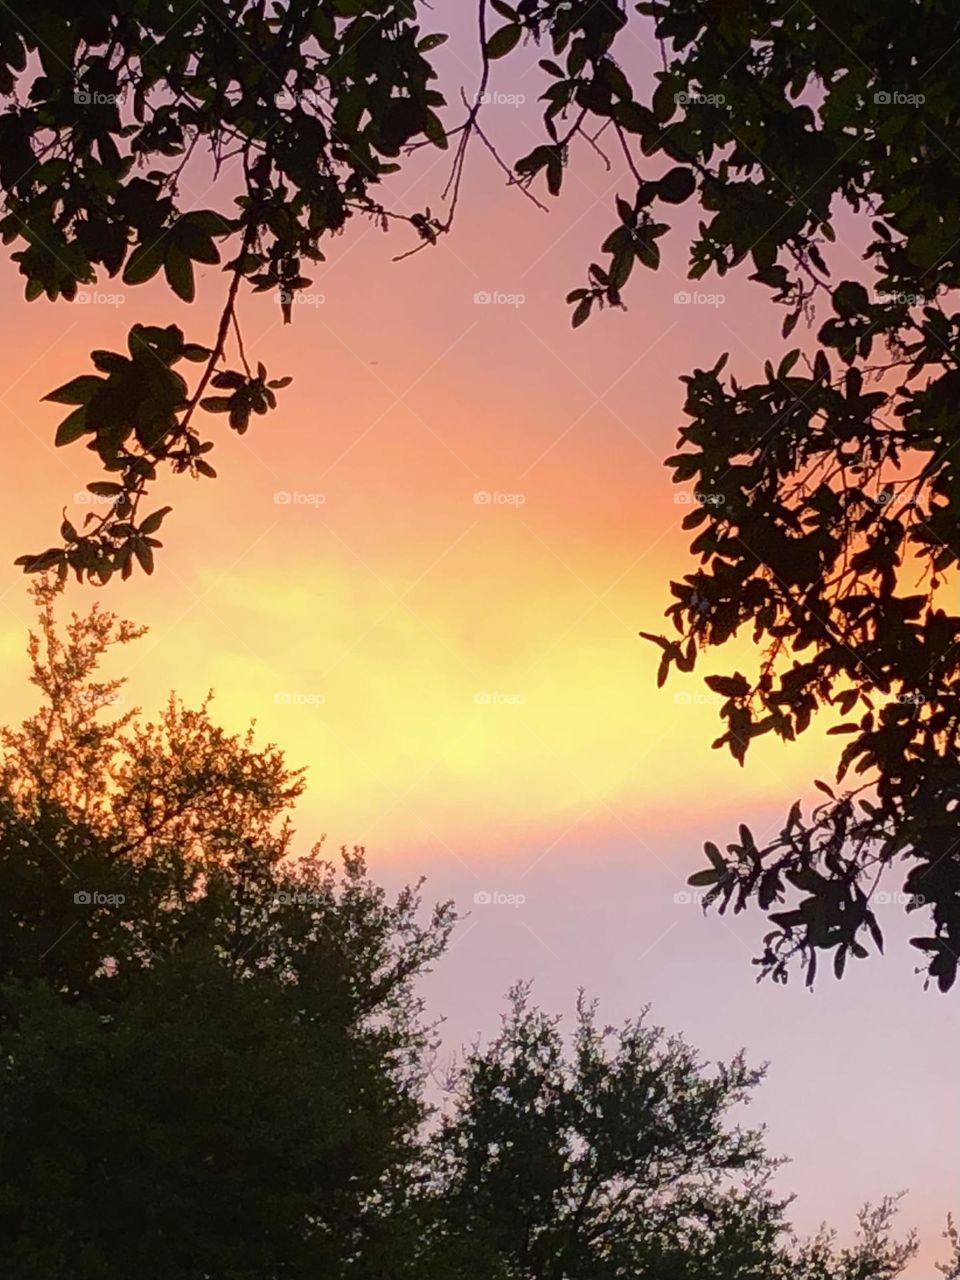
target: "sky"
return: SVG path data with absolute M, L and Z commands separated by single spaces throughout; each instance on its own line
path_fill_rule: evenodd
M 248 353 L 293 381 L 274 412 L 239 439 L 211 420 L 219 480 L 164 480 L 156 501 L 172 504 L 155 573 L 96 593 L 113 609 L 150 627 L 149 636 L 111 661 L 129 702 L 154 711 L 173 687 L 189 702 L 214 689 L 219 720 L 237 730 L 250 721 L 308 771 L 308 792 L 297 811 L 302 843 L 365 844 L 374 876 L 392 888 L 425 873 L 430 897 L 454 897 L 465 914 L 447 958 L 424 986 L 431 1015 L 445 1015 L 442 1056 L 495 1029 L 508 987 L 527 977 L 544 1006 L 569 1013 L 580 986 L 599 999 L 604 1019 L 617 1023 L 651 1004 L 651 1016 L 717 1059 L 743 1047 L 770 1067 L 751 1114 L 769 1126 L 771 1150 L 793 1157 L 779 1184 L 797 1193 L 794 1220 L 806 1232 L 825 1219 L 847 1231 L 861 1202 L 907 1188 L 902 1221 L 920 1228 L 924 1249 L 910 1276 L 931 1276 L 946 1212 L 957 1203 L 957 1028 L 948 1000 L 922 990 L 896 905 L 889 907 L 888 952 L 808 991 L 756 983 L 751 961 L 764 928 L 759 917 L 704 917 L 684 882 L 701 864 L 704 839 L 729 840 L 742 820 L 762 839 L 833 765 L 834 750 L 817 725 L 797 743 L 757 742 L 744 769 L 709 745 L 719 732 L 716 700 L 701 675 L 751 663 L 746 642 L 656 689 L 657 652 L 637 632 L 663 630 L 670 582 L 692 568 L 680 523 L 690 504 L 662 466 L 682 421 L 680 376 L 728 351 L 732 371 L 752 379 L 786 348 L 767 297 L 741 278 L 699 283 L 706 300 L 683 304 L 683 213 L 660 273 L 635 272 L 624 311 L 604 312 L 574 333 L 564 301 L 613 225 L 612 195 L 627 188 L 618 165 L 582 148 L 549 215 L 509 188 L 488 153 L 472 151 L 453 233 L 434 248 L 395 263 L 411 241 L 360 221 L 332 244 L 289 328 L 271 297 L 243 296 L 240 312 Z M 0 402 L 5 442 L 5 518 L 0 549 L 0 690 L 8 721 L 30 710 L 23 641 L 31 610 L 14 557 L 53 542 L 60 509 L 82 519 L 85 484 L 98 474 L 81 447 L 52 448 L 60 411 L 41 396 L 84 368 L 90 348 L 121 347 L 133 322 L 179 323 L 195 341 L 210 341 L 225 288 L 216 267 L 200 270 L 196 305 L 181 304 L 156 283 L 133 290 L 104 280 L 87 304 L 25 303 L 13 266 L 4 262 Z M 497 69 L 484 126 L 510 159 L 530 149 L 537 129 L 537 77 L 523 56 Z M 397 209 L 437 209 L 450 154 L 423 151 L 392 188 Z M 477 84 L 469 31 L 458 31 L 442 61 L 447 87 Z M 187 173 L 198 208 L 212 203 L 203 169 Z M 640 33 L 634 53 L 639 74 L 655 65 Z M 95 589 L 70 589 L 70 604 L 83 608 Z

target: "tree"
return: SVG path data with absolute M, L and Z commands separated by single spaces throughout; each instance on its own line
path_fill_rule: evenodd
M 380 1276 L 399 1235 L 418 1162 L 418 1132 L 426 1113 L 420 1082 L 430 1037 L 413 982 L 440 955 L 455 917 L 445 904 L 421 921 L 419 891 L 407 888 L 393 903 L 367 879 L 360 850 L 344 854 L 340 874 L 315 851 L 296 859 L 287 810 L 303 786 L 276 750 L 217 729 L 204 706 L 191 711 L 173 699 L 156 723 L 117 709 L 120 684 L 97 677 L 105 648 L 139 633 L 97 608 L 58 635 L 53 614 L 55 587 L 40 583 L 41 632 L 30 641 L 34 680 L 45 700 L 37 714 L 3 735 L 0 810 L 0 1270 L 18 1280 L 118 1280 L 134 1275 L 164 1279 Z
M 526 987 L 516 988 L 500 1034 L 488 1047 L 475 1047 L 454 1077 L 457 1103 L 436 1136 L 439 1203 L 433 1243 L 444 1280 L 588 1280 L 640 1275 L 655 1280 L 828 1280 L 885 1280 L 899 1275 L 915 1249 L 912 1238 L 901 1244 L 890 1239 L 894 1200 L 861 1214 L 857 1244 L 838 1252 L 829 1232 L 802 1243 L 791 1234 L 784 1215 L 789 1202 L 774 1195 L 769 1178 L 780 1163 L 766 1153 L 762 1131 L 733 1124 L 728 1113 L 746 1101 L 764 1073 L 750 1069 L 741 1056 L 710 1071 L 683 1041 L 650 1024 L 645 1015 L 615 1032 L 597 1025 L 595 1008 L 581 999 L 572 1046 L 567 1052 L 559 1021 L 530 1006 Z
M 94 352 L 95 368 L 51 394 L 72 409 L 57 433 L 61 444 L 84 437 L 112 478 L 93 485 L 116 504 L 82 531 L 63 523 L 63 545 L 21 559 L 27 572 L 55 567 L 98 582 L 151 564 L 165 508 L 141 517 L 138 507 L 160 464 L 198 476 L 212 474 L 195 414 L 224 413 L 238 432 L 273 405 L 281 382 L 245 360 L 235 310 L 240 284 L 277 292 L 288 312 L 323 239 L 357 215 L 408 222 L 424 248 L 452 227 L 468 145 L 475 136 L 492 63 L 528 40 L 542 45 L 546 140 L 517 161 L 511 180 L 525 192 L 559 195 L 577 144 L 618 146 L 628 175 L 602 255 L 569 298 L 577 326 L 602 306 L 621 306 L 636 264 L 656 270 L 672 207 L 696 199 L 703 218 L 690 245 L 690 279 L 745 267 L 784 312 L 783 337 L 817 318 L 815 349 L 774 352 L 754 386 L 724 377 L 723 355 L 684 377 L 686 424 L 668 466 L 699 498 L 687 521 L 698 566 L 672 586 L 674 636 L 649 637 L 662 648 L 661 672 L 694 669 L 699 653 L 749 629 L 761 655 L 755 671 L 713 677 L 726 729 L 718 740 L 742 762 L 757 735 L 797 736 L 827 707 L 843 716 L 839 781 L 852 769 L 860 781 L 805 816 L 795 806 L 776 839 L 758 842 L 747 829 L 696 876 L 723 909 L 757 903 L 773 922 L 758 965 L 781 981 L 799 956 L 812 982 L 819 953 L 832 952 L 835 972 L 883 941 L 872 900 L 895 874 L 908 909 L 930 919 L 914 941 L 941 990 L 954 984 L 960 952 L 960 845 L 956 842 L 959 614 L 949 606 L 960 551 L 954 409 L 960 351 L 960 314 L 951 309 L 960 266 L 957 14 L 946 0 L 863 0 L 844 6 L 776 0 L 643 0 L 631 10 L 620 0 L 478 0 L 481 77 L 460 124 L 444 121 L 430 56 L 443 36 L 420 33 L 417 5 L 385 0 L 191 5 L 173 0 L 140 8 L 48 6 L 30 27 L 7 8 L 0 19 L 7 110 L 0 117 L 0 182 L 10 207 L 1 225 L 25 276 L 28 296 L 68 297 L 103 269 L 133 285 L 161 270 L 180 297 L 193 297 L 192 261 L 214 262 L 229 244 L 227 301 L 212 346 L 188 342 L 177 327 L 133 326 L 126 353 Z M 377 183 L 415 147 L 455 142 L 445 215 L 391 211 L 377 199 Z M 230 212 L 184 210 L 177 180 L 198 146 L 209 147 L 217 189 L 226 198 L 228 161 L 238 161 L 242 188 Z M 633 86 L 620 63 L 626 33 L 645 22 L 664 52 L 654 85 Z M 858 280 L 832 275 L 837 236 L 867 243 Z M 241 369 L 222 368 L 229 336 L 236 335 Z M 203 363 L 193 391 L 174 365 Z
M 179 326 L 132 325 L 124 351 L 94 351 L 94 372 L 75 377 L 46 397 L 71 409 L 55 435 L 58 446 L 84 440 L 106 474 L 92 490 L 116 501 L 78 531 L 65 518 L 61 546 L 21 560 L 30 571 L 67 566 L 93 581 L 152 567 L 157 532 L 168 508 L 145 514 L 140 506 L 160 466 L 196 477 L 215 477 L 199 415 L 224 413 L 231 429 L 243 434 L 254 417 L 273 409 L 288 378 L 270 379 L 262 363 L 248 363 L 237 318 L 240 284 L 275 293 L 288 321 L 312 266 L 324 260 L 321 242 L 356 216 L 407 223 L 423 245 L 435 239 L 443 225 L 427 211 L 392 211 L 378 199 L 378 186 L 411 140 L 449 146 L 435 109 L 444 105 L 428 55 L 446 37 L 420 31 L 420 5 L 402 0 L 296 0 L 268 5 L 261 0 L 156 0 L 134 5 L 58 0 L 25 17 L 8 5 L 0 15 L 0 183 L 6 201 L 0 228 L 24 277 L 26 298 L 71 299 L 105 273 L 133 288 L 162 272 L 171 291 L 188 303 L 195 297 L 194 264 L 225 264 L 229 285 L 217 332 L 208 345 L 188 340 Z M 182 186 L 184 170 L 204 153 L 220 208 L 195 208 Z M 235 341 L 238 368 L 223 367 L 229 341 Z M 181 371 L 186 361 L 200 367 L 192 388 Z
M 774 924 L 757 964 L 783 982 L 794 957 L 802 958 L 812 983 L 819 953 L 832 951 L 835 974 L 884 940 L 873 907 L 876 893 L 902 895 L 908 911 L 928 916 L 929 930 L 912 939 L 941 991 L 952 987 L 960 958 L 960 845 L 955 832 L 960 789 L 960 619 L 955 602 L 960 536 L 960 474 L 955 453 L 960 321 L 951 296 L 960 281 L 959 23 L 955 7 L 938 0 L 892 0 L 844 5 L 754 0 L 725 5 L 689 0 L 646 0 L 635 8 L 652 22 L 664 57 L 650 101 L 638 101 L 617 60 L 629 16 L 622 5 L 522 0 L 514 6 L 498 3 L 509 25 L 491 38 L 498 48 L 529 32 L 564 62 L 545 60 L 548 141 L 517 163 L 518 174 L 558 192 L 573 139 L 608 134 L 621 145 L 633 182 L 616 201 L 618 222 L 603 245 L 605 265 L 591 264 L 586 286 L 570 293 L 575 326 L 603 305 L 619 306 L 635 264 L 656 269 L 671 206 L 697 197 L 702 217 L 690 247 L 689 279 L 744 267 L 784 310 L 783 339 L 803 320 L 817 322 L 815 349 L 772 353 L 760 382 L 746 386 L 723 376 L 725 355 L 688 374 L 679 452 L 666 463 L 699 500 L 683 524 L 698 531 L 690 547 L 698 566 L 672 586 L 674 636 L 647 636 L 661 648 L 660 684 L 672 667 L 691 672 L 701 653 L 749 630 L 759 655 L 755 671 L 707 678 L 721 698 L 725 731 L 717 741 L 742 763 L 752 740 L 771 731 L 788 741 L 808 728 L 818 710 L 835 707 L 841 719 L 829 732 L 847 735 L 836 779 L 852 770 L 858 784 L 839 793 L 818 782 L 828 799 L 806 817 L 795 804 L 777 838 L 758 842 L 746 826 L 724 853 L 708 842 L 709 867 L 692 878 L 722 910 L 756 902 Z M 833 273 L 837 237 L 864 248 L 861 278 L 837 280 Z
M 423 1086 L 436 1052 L 415 983 L 442 954 L 456 916 L 448 903 L 423 916 L 418 885 L 391 900 L 367 878 L 362 850 L 344 853 L 340 872 L 313 852 L 295 856 L 288 810 L 304 785 L 276 749 L 216 728 L 205 705 L 191 712 L 173 698 L 157 723 L 120 707 L 121 685 L 97 671 L 106 650 L 141 633 L 98 607 L 59 630 L 54 612 L 58 586 L 47 577 L 36 581 L 41 627 L 30 643 L 33 681 L 43 697 L 38 712 L 0 737 L 0 1264 L 15 1280 L 210 1280 L 292 1280 L 320 1275 L 338 1280 L 580 1280 L 632 1274 L 675 1280 L 710 1274 L 721 1280 L 894 1280 L 914 1250 L 913 1236 L 898 1244 L 890 1237 L 893 1201 L 863 1213 L 860 1244 L 838 1252 L 826 1234 L 802 1246 L 790 1234 L 761 1131 L 741 1128 L 730 1117 L 763 1078 L 740 1057 L 710 1069 L 682 1042 L 638 1019 L 611 1039 L 582 1001 L 570 1058 L 557 1021 L 531 1007 L 524 987 L 516 991 L 499 1038 L 472 1051 L 451 1077 L 452 1102 L 432 1119 Z

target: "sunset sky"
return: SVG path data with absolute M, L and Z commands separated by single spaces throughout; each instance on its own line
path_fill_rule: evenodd
M 741 1047 L 771 1067 L 751 1117 L 769 1123 L 772 1149 L 794 1158 L 779 1182 L 798 1193 L 795 1222 L 810 1231 L 824 1218 L 846 1230 L 861 1201 L 908 1188 L 902 1223 L 920 1227 L 925 1249 L 909 1275 L 930 1277 L 955 1178 L 957 1028 L 948 1004 L 913 976 L 900 907 L 890 907 L 888 956 L 851 967 L 840 985 L 825 972 L 815 992 L 756 983 L 751 962 L 764 927 L 759 917 L 708 918 L 681 896 L 706 839 L 726 840 L 743 820 L 761 837 L 833 767 L 834 747 L 818 726 L 797 744 L 757 743 L 744 770 L 709 745 L 718 732 L 717 706 L 697 675 L 654 686 L 658 652 L 636 633 L 662 630 L 670 580 L 690 570 L 682 502 L 662 465 L 682 420 L 680 375 L 730 352 L 732 370 L 752 379 L 783 350 L 776 310 L 743 278 L 699 282 L 716 305 L 675 303 L 684 284 L 683 216 L 661 270 L 631 279 L 627 312 L 605 312 L 574 333 L 565 301 L 613 224 L 612 195 L 625 187 L 619 167 L 583 148 L 548 216 L 504 184 L 503 174 L 480 147 L 471 156 L 454 233 L 435 248 L 394 264 L 411 240 L 359 221 L 335 242 L 288 328 L 270 295 L 244 297 L 241 312 L 247 351 L 292 382 L 276 411 L 239 439 L 210 418 L 218 481 L 163 480 L 154 505 L 172 504 L 154 577 L 111 586 L 97 597 L 151 631 L 112 663 L 131 701 L 152 712 L 173 687 L 190 702 L 215 689 L 217 716 L 232 729 L 256 719 L 258 732 L 310 771 L 298 821 L 303 843 L 366 844 L 374 876 L 392 886 L 426 873 L 430 897 L 454 896 L 468 916 L 427 992 L 431 1013 L 446 1015 L 445 1052 L 495 1028 L 508 986 L 527 976 L 544 1005 L 568 1011 L 583 985 L 613 1023 L 652 1003 L 652 1015 L 715 1059 Z M 223 298 L 223 275 L 203 267 L 195 306 L 178 303 L 160 283 L 132 289 L 104 280 L 101 302 L 25 304 L 15 269 L 7 262 L 0 400 L 7 451 L 0 603 L 4 719 L 16 719 L 31 706 L 22 641 L 32 613 L 15 556 L 53 543 L 62 506 L 76 523 L 96 461 L 79 446 L 53 450 L 59 407 L 41 404 L 43 394 L 85 368 L 91 347 L 120 348 L 133 322 L 179 323 L 193 340 L 209 342 Z M 530 148 L 537 126 L 538 77 L 519 58 L 494 80 L 485 125 L 510 160 Z M 436 210 L 451 157 L 430 149 L 396 182 L 396 208 Z M 476 85 L 469 33 L 461 32 L 446 58 L 449 87 Z M 190 177 L 198 208 L 214 203 L 202 165 Z M 520 905 L 473 903 L 481 892 L 524 897 Z M 702 670 L 733 670 L 734 646 Z M 95 589 L 71 587 L 70 604 L 85 606 Z M 637 42 L 638 68 L 653 56 Z

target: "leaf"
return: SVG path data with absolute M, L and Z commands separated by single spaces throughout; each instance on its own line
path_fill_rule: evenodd
M 65 419 L 58 426 L 55 437 L 55 445 L 59 447 L 69 444 L 81 437 L 88 430 L 86 417 L 87 411 L 85 407 L 78 407 Z
M 689 885 L 697 887 L 710 885 L 716 883 L 722 873 L 720 871 L 711 868 L 695 873 L 689 877 L 687 882 Z
M 183 300 L 188 303 L 193 301 L 195 297 L 195 287 L 193 266 L 191 260 L 174 245 L 170 245 L 168 249 L 164 261 L 164 268 L 167 281 L 174 293 Z
M 495 60 L 508 54 L 518 43 L 522 34 L 522 28 L 516 21 L 503 26 L 489 38 L 486 45 L 485 52 L 488 59 Z
M 164 518 L 172 509 L 170 506 L 165 506 L 150 515 L 144 519 L 139 528 L 140 535 L 148 535 L 157 531 L 160 527 Z
M 200 408 L 208 412 L 218 413 L 229 412 L 231 408 L 233 397 L 227 396 L 210 396 L 200 399 Z
M 81 375 L 64 384 L 44 397 L 45 401 L 69 405 L 87 405 L 98 390 L 105 385 L 106 380 L 93 375 Z
M 152 548 L 146 543 L 138 539 L 133 544 L 135 554 L 142 568 L 148 575 L 152 574 L 154 567 L 154 561 Z
M 591 313 L 593 302 L 591 295 L 581 299 L 573 312 L 571 322 L 573 328 L 578 328 L 588 319 Z
M 123 282 L 130 285 L 135 285 L 144 283 L 153 277 L 164 263 L 164 252 L 161 241 L 147 246 L 139 245 L 132 254 L 122 275 Z
M 657 194 L 661 200 L 673 204 L 679 204 L 688 199 L 694 192 L 696 188 L 695 178 L 692 170 L 682 167 L 675 167 L 656 183 Z
M 433 33 L 420 40 L 417 45 L 417 50 L 422 53 L 429 52 L 445 43 L 448 39 L 448 35 L 443 33 Z

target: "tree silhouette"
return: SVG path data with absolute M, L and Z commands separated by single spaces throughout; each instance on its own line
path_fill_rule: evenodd
M 444 123 L 430 55 L 444 37 L 422 33 L 413 0 L 288 0 L 279 4 L 170 1 L 156 6 L 48 5 L 29 24 L 7 5 L 1 16 L 0 183 L 8 202 L 0 227 L 16 249 L 28 296 L 70 297 L 102 269 L 134 285 L 160 272 L 180 298 L 193 298 L 193 261 L 216 263 L 227 246 L 228 296 L 212 343 L 189 342 L 177 327 L 133 326 L 126 352 L 94 352 L 95 373 L 78 376 L 50 396 L 71 408 L 57 441 L 86 440 L 110 477 L 92 487 L 115 502 L 80 531 L 65 521 L 62 545 L 20 559 L 26 571 L 69 570 L 96 582 L 151 566 L 165 507 L 144 516 L 139 506 L 159 467 L 212 476 L 198 414 L 223 414 L 237 432 L 274 406 L 282 382 L 246 361 L 235 309 L 241 283 L 278 293 L 288 313 L 327 237 L 356 215 L 408 223 L 423 248 L 451 228 L 468 146 L 475 135 L 492 64 L 529 40 L 543 51 L 545 140 L 519 159 L 511 178 L 527 194 L 559 195 L 579 145 L 619 147 L 630 179 L 615 201 L 617 220 L 584 284 L 569 294 L 575 326 L 636 287 L 635 265 L 656 270 L 673 207 L 695 200 L 701 214 L 687 269 L 691 281 L 744 267 L 784 312 L 783 336 L 816 321 L 814 348 L 772 352 L 760 382 L 741 386 L 714 353 L 684 379 L 686 423 L 669 467 L 699 500 L 686 519 L 698 565 L 672 586 L 674 635 L 647 637 L 662 648 L 661 675 L 694 669 L 699 654 L 749 630 L 760 654 L 754 671 L 712 677 L 725 727 L 718 741 L 742 761 L 756 736 L 796 737 L 826 707 L 843 717 L 838 781 L 852 770 L 858 782 L 805 815 L 796 806 L 773 841 L 745 830 L 696 877 L 722 909 L 758 904 L 774 923 L 757 963 L 780 981 L 800 957 L 812 982 L 820 952 L 832 952 L 835 973 L 882 941 L 873 899 L 888 886 L 929 923 L 913 941 L 941 990 L 954 984 L 960 952 L 960 843 L 957 839 L 960 615 L 951 604 L 960 544 L 960 482 L 954 450 L 960 319 L 950 300 L 960 274 L 959 19 L 946 0 L 879 0 L 842 6 L 774 0 L 642 0 L 633 12 L 618 0 L 479 0 L 480 85 L 460 124 Z M 455 140 L 444 216 L 387 209 L 376 184 L 419 145 L 449 146 Z M 178 180 L 197 147 L 209 149 L 220 210 L 185 210 Z M 631 84 L 623 52 L 638 21 L 659 40 L 664 62 L 651 84 Z M 838 237 L 863 256 L 857 280 L 835 277 Z M 227 341 L 236 337 L 239 368 L 224 367 Z M 231 161 L 239 164 L 240 192 L 228 191 Z M 176 366 L 201 367 L 192 389 Z
M 826 1234 L 803 1244 L 791 1235 L 761 1132 L 737 1125 L 731 1116 L 762 1078 L 740 1058 L 712 1067 L 642 1018 L 610 1036 L 583 1002 L 569 1052 L 556 1020 L 539 1013 L 518 988 L 498 1038 L 474 1049 L 450 1076 L 450 1104 L 431 1122 L 423 1084 L 436 1055 L 415 982 L 441 955 L 456 917 L 449 903 L 423 914 L 418 886 L 391 900 L 368 879 L 360 850 L 344 854 L 339 872 L 319 855 L 296 856 L 288 811 L 303 785 L 276 749 L 218 730 L 205 707 L 189 711 L 174 698 L 156 723 L 121 705 L 120 683 L 100 678 L 98 664 L 108 648 L 140 633 L 97 608 L 59 631 L 54 615 L 56 586 L 39 579 L 40 633 L 30 642 L 34 681 L 43 696 L 39 712 L 3 734 L 0 779 L 0 1258 L 3 1274 L 25 1280 L 209 1280 L 308 1280 L 536 1280 L 642 1274 L 657 1279 L 894 1280 L 915 1250 L 891 1238 L 892 1200 L 862 1214 L 859 1243 L 839 1250 Z
M 928 916 L 930 931 L 912 939 L 942 991 L 954 984 L 960 953 L 960 851 L 955 812 L 960 801 L 960 620 L 955 601 L 960 535 L 960 482 L 955 448 L 960 322 L 951 297 L 960 280 L 960 146 L 956 92 L 960 67 L 960 19 L 952 5 L 897 0 L 841 6 L 756 0 L 726 6 L 694 0 L 648 0 L 635 7 L 651 20 L 664 57 L 654 91 L 639 100 L 617 61 L 629 20 L 621 5 L 522 1 L 514 7 L 497 3 L 513 31 L 547 42 L 564 62 L 547 61 L 546 141 L 517 164 L 518 173 L 558 191 L 574 137 L 608 134 L 620 143 L 635 183 L 616 203 L 618 220 L 584 286 L 569 294 L 575 326 L 600 305 L 619 306 L 635 264 L 656 269 L 671 205 L 697 199 L 701 219 L 690 245 L 689 279 L 745 268 L 784 311 L 783 338 L 803 319 L 817 322 L 815 349 L 773 353 L 754 386 L 724 376 L 725 355 L 688 374 L 679 452 L 666 463 L 699 500 L 683 524 L 698 531 L 690 547 L 698 566 L 672 586 L 674 636 L 647 636 L 662 649 L 661 684 L 671 667 L 691 672 L 701 653 L 748 631 L 759 653 L 755 671 L 707 678 L 721 698 L 725 731 L 718 740 L 742 763 L 753 739 L 771 732 L 791 741 L 827 706 L 843 718 L 829 732 L 847 735 L 836 779 L 852 771 L 858 784 L 828 799 L 807 816 L 795 805 L 777 838 L 757 841 L 746 827 L 724 853 L 708 843 L 709 866 L 693 878 L 722 909 L 756 902 L 774 923 L 757 964 L 781 981 L 798 955 L 812 982 L 819 952 L 832 952 L 835 974 L 883 940 L 872 902 L 892 886 L 910 911 Z M 863 258 L 860 279 L 835 279 L 838 238 Z

